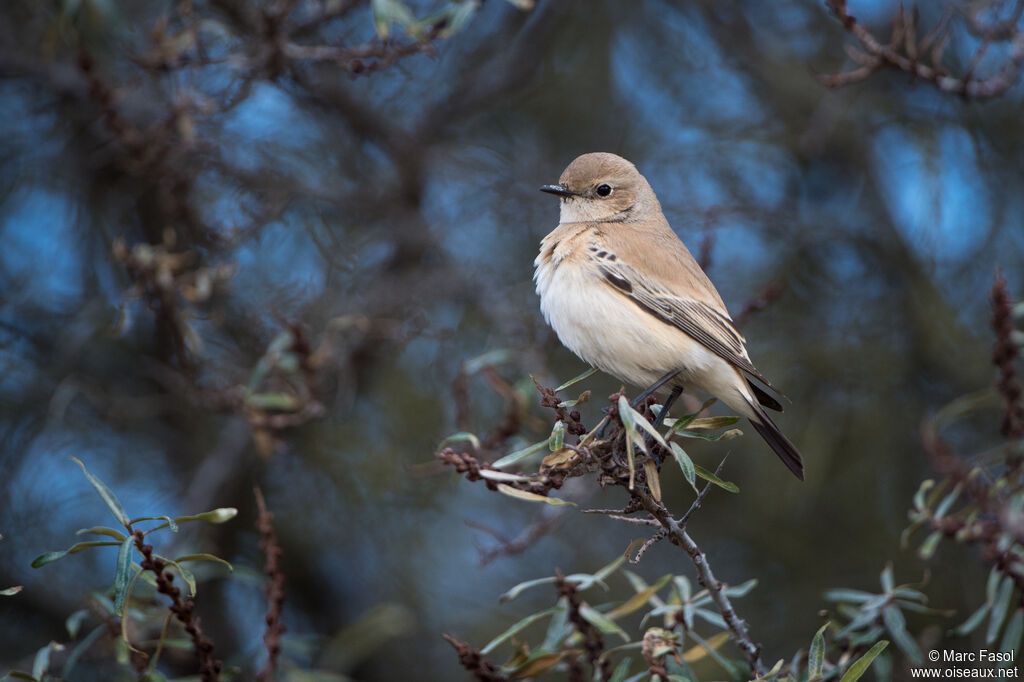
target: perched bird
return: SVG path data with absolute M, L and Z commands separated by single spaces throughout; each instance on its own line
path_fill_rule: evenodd
M 546 185 L 539 189 L 560 197 L 560 225 L 542 240 L 534 274 L 543 314 L 564 345 L 589 364 L 635 386 L 657 390 L 660 382 L 673 391 L 664 412 L 682 389 L 695 388 L 711 393 L 748 420 L 796 477 L 804 480 L 801 454 L 767 414 L 765 408 L 781 411 L 781 404 L 755 382 L 778 392 L 750 361 L 743 336 L 737 330 L 718 291 L 667 222 L 653 189 L 632 163 L 611 153 L 589 153 L 576 158 L 563 172 L 557 185 Z

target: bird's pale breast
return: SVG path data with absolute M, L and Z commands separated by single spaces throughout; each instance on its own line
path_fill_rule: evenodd
M 564 345 L 588 363 L 634 386 L 647 387 L 671 369 L 683 369 L 682 383 L 688 383 L 723 362 L 685 334 L 653 317 L 615 290 L 602 279 L 597 268 L 579 253 L 567 253 L 559 261 L 552 252 L 543 249 L 536 262 L 537 269 L 535 277 L 543 314 Z

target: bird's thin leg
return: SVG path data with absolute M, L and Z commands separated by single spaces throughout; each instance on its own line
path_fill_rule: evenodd
M 676 386 L 672 390 L 653 424 L 654 429 L 657 431 L 663 423 L 667 415 L 669 410 L 680 396 L 683 388 Z M 649 452 L 651 452 L 657 463 L 660 469 L 662 460 L 653 454 L 654 440 L 650 434 L 645 434 L 644 438 Z
M 681 370 L 672 370 L 664 375 L 630 402 L 630 406 L 635 409 L 640 405 L 651 395 L 657 391 L 668 382 L 675 378 L 679 374 Z
M 660 428 L 670 409 L 680 396 L 682 392 L 682 388 L 677 386 L 673 388 L 668 398 L 662 407 L 653 425 L 656 431 Z

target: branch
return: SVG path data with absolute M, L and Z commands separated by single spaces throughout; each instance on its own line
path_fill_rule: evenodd
M 287 629 L 280 621 L 285 594 L 284 589 L 285 576 L 279 570 L 279 561 L 282 551 L 277 541 L 273 523 L 273 514 L 267 509 L 263 495 L 259 487 L 254 487 L 254 493 L 258 508 L 258 516 L 256 527 L 261 536 L 259 545 L 265 556 L 264 572 L 268 579 L 265 589 L 268 600 L 268 608 L 265 621 L 267 625 L 263 640 L 267 650 L 268 658 L 265 667 L 257 676 L 258 682 L 273 682 L 276 678 L 277 659 L 281 649 L 281 636 Z
M 1001 95 L 1016 83 L 1024 60 L 1024 35 L 1018 25 L 1024 3 L 1019 1 L 1011 17 L 992 26 L 984 26 L 969 14 L 967 21 L 968 30 L 982 40 L 964 76 L 958 78 L 948 74 L 941 64 L 941 57 L 949 38 L 947 16 L 921 41 L 917 41 L 917 14 L 900 8 L 893 22 L 893 32 L 889 43 L 883 44 L 847 11 L 846 0 L 827 0 L 826 4 L 832 13 L 857 40 L 860 45 L 847 48 L 848 54 L 859 66 L 853 70 L 821 76 L 821 81 L 830 88 L 836 88 L 865 80 L 883 67 L 894 68 L 905 72 L 917 79 L 931 83 L 942 91 L 958 94 L 966 99 L 986 99 Z M 997 41 L 1009 43 L 1009 53 L 997 71 L 989 77 L 978 79 L 974 77 L 974 70 L 990 44 Z M 919 56 L 927 52 L 931 47 L 931 65 L 919 62 Z
M 651 515 L 660 522 L 670 541 L 687 552 L 697 571 L 699 583 L 708 591 L 731 632 L 733 639 L 745 656 L 756 676 L 763 676 L 764 670 L 760 654 L 760 646 L 753 642 L 749 635 L 746 623 L 736 612 L 724 590 L 725 586 L 716 579 L 707 560 L 706 555 L 686 531 L 685 526 L 671 516 L 666 507 L 637 489 L 633 494 Z

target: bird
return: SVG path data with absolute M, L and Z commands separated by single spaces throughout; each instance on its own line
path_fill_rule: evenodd
M 746 349 L 746 341 L 731 318 L 719 292 L 669 224 L 651 185 L 630 161 L 612 153 L 597 152 L 580 155 L 565 168 L 557 184 L 541 186 L 540 190 L 560 197 L 560 224 L 542 239 L 535 263 L 534 278 L 543 316 L 563 344 L 586 363 L 626 383 L 646 389 L 643 398 L 667 386 L 672 392 L 661 411 L 661 418 L 681 391 L 698 389 L 715 396 L 748 421 L 795 476 L 804 481 L 804 465 L 800 453 L 769 416 L 767 410 L 782 411 L 782 405 L 769 392 L 782 395 L 752 363 Z

